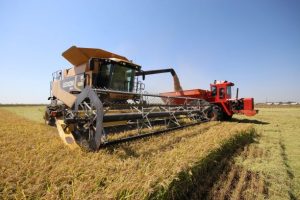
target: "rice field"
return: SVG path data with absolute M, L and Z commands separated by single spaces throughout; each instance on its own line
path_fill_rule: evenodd
M 241 122 L 254 124 L 258 135 L 257 141 L 249 145 L 245 146 L 243 150 L 234 157 L 223 171 L 211 190 L 209 198 L 214 199 L 300 199 L 300 106 L 290 107 L 278 107 L 272 106 L 270 107 L 259 108 L 261 113 L 254 118 L 248 119 L 245 117 L 237 117 Z
M 282 116 L 282 108 L 262 108 L 260 114 L 249 120 L 243 117 L 236 117 L 230 122 L 210 122 L 170 133 L 116 146 L 103 149 L 96 153 L 88 153 L 77 149 L 71 150 L 64 146 L 57 135 L 56 129 L 45 125 L 42 118 L 43 107 L 37 106 L 25 107 L 0 107 L 0 199 L 266 199 L 299 199 L 299 151 L 299 126 L 300 108 L 289 108 L 284 111 L 286 116 Z M 290 116 L 290 120 L 281 120 Z

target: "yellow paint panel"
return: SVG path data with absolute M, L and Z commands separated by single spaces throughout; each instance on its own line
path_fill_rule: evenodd
M 89 59 L 93 57 L 100 58 L 117 58 L 125 61 L 129 61 L 128 60 L 126 57 L 115 54 L 101 49 L 89 48 L 81 48 L 74 46 L 72 46 L 62 54 L 62 56 L 75 66 L 77 66 L 88 62 Z
M 72 107 L 72 106 L 74 103 L 76 99 L 76 96 L 70 93 L 63 90 L 60 86 L 60 81 L 58 81 L 54 80 L 52 84 L 52 92 L 53 96 L 57 97 L 57 98 L 65 103 L 68 107 Z
M 60 137 L 66 145 L 70 147 L 72 149 L 78 148 L 78 146 L 72 134 L 68 128 L 64 131 L 64 127 L 65 125 L 63 121 L 64 120 L 58 120 L 57 118 L 56 123 L 57 129 Z

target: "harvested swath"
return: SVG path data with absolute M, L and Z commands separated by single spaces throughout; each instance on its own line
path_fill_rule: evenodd
M 168 187 L 166 191 L 163 187 L 158 193 L 158 196 L 154 197 L 157 199 L 208 199 L 211 192 L 211 189 L 216 181 L 221 177 L 222 172 L 228 170 L 225 168 L 229 168 L 231 164 L 233 155 L 240 150 L 244 146 L 254 141 L 253 139 L 256 135 L 255 129 L 249 129 L 242 131 L 232 137 L 221 142 L 219 147 L 211 151 L 201 159 L 185 170 L 181 171 Z
M 99 199 L 122 198 L 143 199 L 155 194 L 159 191 L 166 191 L 180 173 L 188 170 L 212 152 L 221 147 L 223 143 L 240 134 L 246 132 L 252 127 L 246 124 L 213 122 L 204 124 L 158 137 L 154 137 L 102 150 L 97 153 L 87 153 L 77 149 L 72 151 L 62 144 L 56 133 L 56 129 L 22 118 L 0 108 L 0 190 L 2 198 L 42 198 L 47 199 L 62 198 L 91 199 L 95 198 Z
M 262 172 L 250 170 L 240 165 L 236 164 L 232 158 L 226 167 L 210 191 L 207 199 L 263 199 L 268 197 L 268 193 L 265 178 Z M 243 159 L 254 158 L 258 159 L 262 157 L 262 150 L 252 144 L 245 147 L 244 150 L 236 155 Z

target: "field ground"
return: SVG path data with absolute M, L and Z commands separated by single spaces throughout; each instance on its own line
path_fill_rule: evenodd
M 243 119 L 243 121 L 255 124 L 256 129 L 259 135 L 257 142 L 246 146 L 240 154 L 234 158 L 232 164 L 221 176 L 219 180 L 215 185 L 212 191 L 214 198 L 221 199 L 229 197 L 236 199 L 261 199 L 265 198 L 272 199 L 300 199 L 300 107 L 279 108 L 273 107 L 271 108 L 259 108 L 261 113 L 253 119 L 245 119 L 245 117 L 238 117 L 238 119 Z
M 1 110 L 1 108 L 9 111 L 20 116 L 33 121 L 42 123 L 44 122 L 43 115 L 45 110 L 45 106 L 7 106 L 5 107 L 0 107 Z
M 201 198 L 216 199 L 300 199 L 300 108 L 260 108 L 260 114 L 253 118 L 248 118 L 241 116 L 236 117 L 230 122 L 210 122 L 180 131 L 101 150 L 97 153 L 87 153 L 76 149 L 72 151 L 65 147 L 57 136 L 55 128 L 45 126 L 42 119 L 43 107 L 35 106 L 16 107 L 0 107 L 0 199 L 19 199 L 32 198 L 55 199 L 59 198 L 68 199 L 80 199 L 84 198 L 95 199 L 197 199 Z

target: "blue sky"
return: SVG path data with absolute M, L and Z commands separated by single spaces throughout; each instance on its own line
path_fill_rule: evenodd
M 0 56 L 1 60 L 0 103 L 45 103 L 49 94 L 49 82 L 51 78 L 51 72 L 71 66 L 60 54 L 71 46 L 102 48 L 123 55 L 141 65 L 145 70 L 172 67 L 177 71 L 184 89 L 200 88 L 207 89 L 213 80 L 228 80 L 234 82 L 240 89 L 240 96 L 253 97 L 259 102 L 264 102 L 267 97 L 269 101 L 300 101 L 300 88 L 298 84 L 300 73 L 300 1 L 284 0 L 254 0 L 250 1 L 234 0 L 210 0 L 184 1 L 148 0 L 140 1 L 136 0 L 86 1 L 46 1 L 30 0 L 24 1 L 0 0 Z M 146 89 L 151 92 L 172 91 L 172 79 L 168 74 L 148 77 L 146 81 Z

